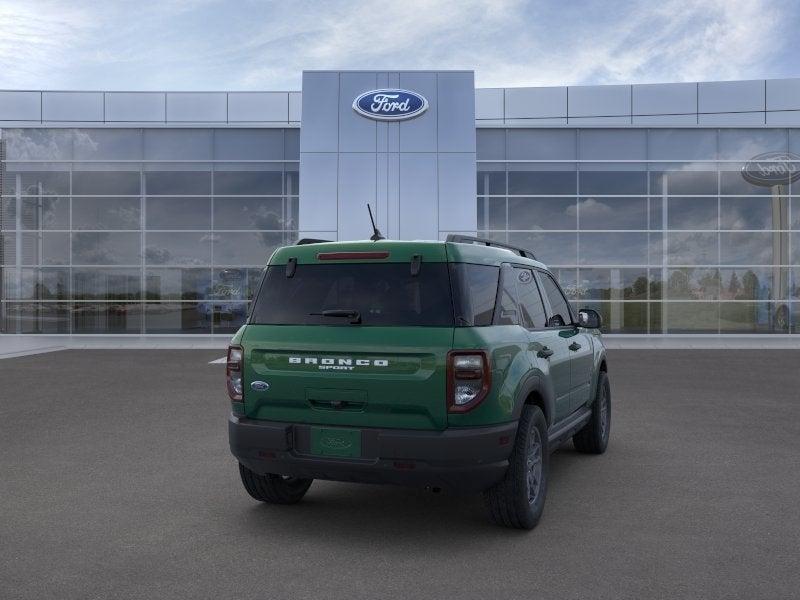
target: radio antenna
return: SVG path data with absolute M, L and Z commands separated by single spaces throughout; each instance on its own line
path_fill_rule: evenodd
M 384 237 L 376 226 L 371 207 L 368 202 L 367 206 L 371 222 L 373 229 L 373 234 L 370 238 L 371 241 L 376 241 L 386 239 Z

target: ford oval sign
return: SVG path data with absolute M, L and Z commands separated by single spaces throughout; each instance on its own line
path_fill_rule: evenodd
M 366 92 L 358 96 L 353 103 L 353 109 L 358 113 L 368 118 L 385 121 L 396 121 L 408 119 L 418 116 L 427 110 L 428 104 L 426 98 L 414 92 L 398 89 L 381 89 Z
M 762 186 L 787 185 L 800 179 L 800 156 L 787 152 L 767 152 L 756 156 L 749 160 L 742 169 L 742 177 L 752 184 Z

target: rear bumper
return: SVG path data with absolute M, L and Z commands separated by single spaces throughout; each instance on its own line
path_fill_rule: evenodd
M 451 490 L 480 491 L 496 483 L 504 476 L 515 437 L 517 422 L 493 426 L 469 428 L 456 428 L 438 431 L 367 428 L 361 429 L 361 459 L 321 457 L 310 454 L 311 425 L 306 425 L 248 419 L 231 414 L 229 418 L 229 440 L 232 454 L 245 466 L 257 473 L 272 473 L 296 477 L 367 483 L 388 483 L 421 487 L 438 487 Z

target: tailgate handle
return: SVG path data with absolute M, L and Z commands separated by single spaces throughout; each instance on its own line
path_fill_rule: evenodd
M 308 399 L 314 408 L 329 410 L 341 410 L 358 411 L 363 410 L 367 402 L 342 400 L 328 400 Z

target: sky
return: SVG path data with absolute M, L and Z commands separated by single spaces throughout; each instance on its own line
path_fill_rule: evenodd
M 345 1 L 163 0 L 159 2 L 111 0 L 0 0 L 0 89 L 207 90 L 300 90 L 303 69 L 473 69 L 478 87 L 499 87 L 663 82 L 800 77 L 800 3 L 795 0 L 659 0 L 652 1 L 392 0 Z

